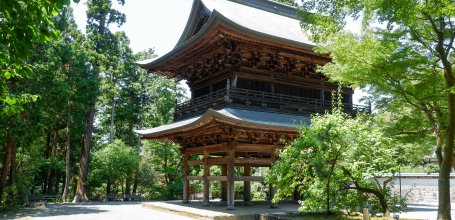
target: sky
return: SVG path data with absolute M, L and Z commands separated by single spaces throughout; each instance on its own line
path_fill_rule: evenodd
M 185 27 L 191 8 L 193 0 L 138 0 L 126 0 L 125 5 L 113 4 L 115 8 L 126 15 L 126 22 L 120 28 L 115 25 L 110 27 L 112 31 L 124 31 L 130 40 L 130 46 L 135 53 L 150 48 L 154 48 L 157 55 L 162 56 L 173 49 Z M 86 17 L 86 0 L 82 0 L 77 4 L 71 3 L 74 10 L 74 14 L 78 28 L 85 33 Z M 356 89 L 353 98 L 354 104 L 358 104 L 361 97 L 368 94 Z M 349 29 L 355 32 L 359 31 L 358 24 L 350 22 Z
M 170 1 L 146 0 L 126 0 L 124 7 L 114 3 L 115 8 L 126 15 L 126 22 L 119 28 L 115 25 L 110 27 L 112 31 L 116 31 L 120 30 L 126 33 L 130 40 L 130 46 L 135 53 L 150 48 L 155 48 L 156 53 L 159 57 L 170 51 L 174 47 L 183 31 L 191 10 L 192 0 L 174 0 Z M 82 0 L 77 4 L 72 3 L 76 22 L 81 30 L 85 33 L 86 17 L 86 0 Z

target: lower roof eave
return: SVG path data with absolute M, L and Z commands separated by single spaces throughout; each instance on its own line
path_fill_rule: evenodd
M 200 129 L 209 124 L 215 121 L 224 125 L 252 129 L 259 131 L 264 131 L 282 133 L 297 133 L 297 129 L 300 127 L 304 127 L 310 123 L 310 118 L 307 116 L 302 116 L 273 113 L 227 108 L 226 109 L 218 110 L 208 109 L 203 115 L 150 129 L 134 131 L 137 133 L 144 139 L 167 140 L 172 142 L 173 137 L 180 135 L 183 133 Z

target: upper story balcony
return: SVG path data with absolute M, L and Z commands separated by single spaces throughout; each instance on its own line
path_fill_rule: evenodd
M 175 121 L 177 121 L 201 114 L 209 108 L 216 109 L 220 109 L 228 106 L 240 108 L 245 108 L 272 112 L 298 114 L 301 115 L 315 113 L 323 113 L 332 109 L 333 103 L 330 101 L 319 99 L 306 98 L 281 94 L 251 90 L 236 88 L 224 88 L 212 93 L 200 96 L 181 104 L 177 105 L 175 112 Z M 345 112 L 352 115 L 356 115 L 358 113 L 370 113 L 371 111 L 370 106 L 356 105 L 348 103 L 343 103 L 343 108 Z

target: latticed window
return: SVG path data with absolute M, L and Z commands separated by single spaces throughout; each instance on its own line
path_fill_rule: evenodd
M 320 91 L 318 90 L 301 88 L 299 87 L 292 86 L 276 83 L 274 89 L 275 87 L 275 93 L 280 94 L 308 98 L 316 99 L 320 99 L 321 95 Z
M 237 88 L 252 90 L 266 92 L 271 92 L 271 85 L 269 82 L 257 81 L 252 80 L 242 79 L 239 78 L 237 84 Z

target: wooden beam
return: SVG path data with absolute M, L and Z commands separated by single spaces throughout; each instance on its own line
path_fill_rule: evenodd
M 211 181 L 227 181 L 227 176 L 208 176 L 208 180 Z
M 204 161 L 202 160 L 189 160 L 188 159 L 187 164 L 191 166 L 196 165 L 204 165 Z
M 272 161 L 271 159 L 263 158 L 235 158 L 235 165 L 243 165 L 260 166 L 268 166 L 272 165 Z
M 259 182 L 264 181 L 264 177 L 262 176 L 235 176 L 234 179 L 236 181 L 254 181 Z
M 203 180 L 203 176 L 187 176 L 187 179 L 190 180 Z
M 226 158 L 210 158 L 212 159 L 208 159 L 208 164 L 211 165 L 224 165 L 228 163 L 228 159 Z
M 192 147 L 190 148 L 186 148 L 186 152 L 187 151 L 189 155 L 202 155 L 204 152 L 204 148 L 198 147 Z
M 197 154 L 200 155 L 204 154 L 204 149 L 207 149 L 207 152 L 211 153 L 220 152 L 226 152 L 226 144 L 222 143 L 220 144 L 208 145 L 204 146 L 194 147 L 189 147 L 185 149 L 188 154 L 191 155 Z
M 274 145 L 253 144 L 247 144 L 244 143 L 237 145 L 235 150 L 238 152 L 250 152 L 267 153 L 271 153 L 271 152 L 274 147 Z

